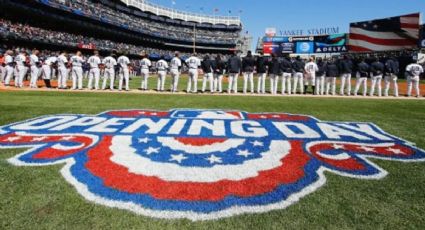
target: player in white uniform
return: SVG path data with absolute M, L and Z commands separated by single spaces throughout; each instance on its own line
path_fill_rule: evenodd
M 72 90 L 76 90 L 78 86 L 79 91 L 83 89 L 83 71 L 82 66 L 84 62 L 84 60 L 80 51 L 77 51 L 76 55 L 75 55 L 71 57 L 72 69 L 72 82 L 73 80 L 72 86 Z
M 6 74 L 6 70 L 4 62 L 4 56 L 2 52 L 0 52 L 0 83 L 4 83 L 5 78 Z
M 30 69 L 31 73 L 30 84 L 30 88 L 37 88 L 37 81 L 39 74 L 40 71 L 39 66 L 40 64 L 38 54 L 39 56 L 39 51 L 37 50 L 33 50 L 31 55 L 30 56 Z
M 67 67 L 68 63 L 67 53 L 66 52 L 62 52 L 61 55 L 58 56 L 58 89 L 66 89 L 67 87 L 67 80 L 69 72 Z
M 102 90 L 104 90 L 106 89 L 107 81 L 110 80 L 110 90 L 114 90 L 115 71 L 115 67 L 117 64 L 117 62 L 115 58 L 111 55 L 103 59 L 102 63 L 104 66 L 105 67 L 103 79 Z
M 27 55 L 25 51 L 23 51 L 18 55 L 16 56 L 14 61 L 15 61 L 16 66 L 15 67 L 15 87 L 21 88 L 24 86 L 23 82 L 24 78 L 27 73 L 28 68 L 26 66 L 26 61 Z
M 201 61 L 195 54 L 189 58 L 185 61 L 189 68 L 189 78 L 187 86 L 187 91 L 188 93 L 191 92 L 192 88 L 192 83 L 193 85 L 193 93 L 197 93 L 198 79 L 198 69 L 201 65 Z
M 319 69 L 316 63 L 315 62 L 313 57 L 311 57 L 304 67 L 305 71 L 306 75 L 305 73 L 304 88 L 304 93 L 307 93 L 308 86 L 311 85 L 313 89 L 313 93 L 315 92 L 316 78 L 316 73 Z
M 88 85 L 88 89 L 91 90 L 93 89 L 93 80 L 95 81 L 94 86 L 95 90 L 98 90 L 99 88 L 100 72 L 99 65 L 101 64 L 101 60 L 99 57 L 99 53 L 98 51 L 94 51 L 94 55 L 90 57 L 89 56 L 88 62 L 90 66 L 89 77 Z
M 51 81 L 52 75 L 52 68 L 53 64 L 57 62 L 57 57 L 52 56 L 52 57 L 47 58 L 44 62 L 42 66 L 43 78 L 44 81 L 47 88 L 51 88 L 50 79 Z
M 162 58 L 156 63 L 156 67 L 158 74 L 157 91 L 159 92 L 163 92 L 165 89 L 165 81 L 167 73 L 168 65 L 168 64 L 164 59 L 164 57 L 160 57 Z
M 14 54 L 12 50 L 8 50 L 6 53 L 5 57 L 4 55 L 5 63 L 6 74 L 5 81 L 5 86 L 9 86 L 14 73 L 14 63 L 13 54 Z
M 141 89 L 144 90 L 148 90 L 148 83 L 150 71 L 150 68 L 152 64 L 150 60 L 149 61 L 148 56 L 146 53 L 143 58 L 140 62 L 142 78 Z
M 179 53 L 177 51 L 175 54 L 175 57 L 171 60 L 170 65 L 170 71 L 172 79 L 171 90 L 171 92 L 177 92 L 178 90 L 178 85 L 180 74 L 180 69 L 182 65 L 181 61 L 179 57 Z
M 129 91 L 129 70 L 128 66 L 130 63 L 130 62 L 129 58 L 124 55 L 123 55 L 119 57 L 117 61 L 120 68 L 119 73 L 119 90 L 121 91 L 123 86 L 123 82 L 125 79 L 125 90 L 128 91 Z
M 410 97 L 411 95 L 412 90 L 412 86 L 415 88 L 417 97 L 421 97 L 419 83 L 420 85 L 420 76 L 424 71 L 423 67 L 420 65 L 416 63 L 412 63 L 406 67 L 407 81 L 408 85 L 407 96 Z

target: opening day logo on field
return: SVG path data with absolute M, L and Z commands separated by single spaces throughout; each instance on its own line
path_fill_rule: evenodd
M 373 124 L 353 122 L 324 122 L 309 116 L 278 113 L 264 113 L 258 114 L 234 111 L 180 109 L 169 111 L 153 111 L 141 110 L 109 111 L 96 116 L 82 115 L 58 115 L 46 116 L 0 127 L 0 148 L 27 148 L 28 150 L 7 161 L 18 166 L 45 166 L 55 164 L 65 164 L 60 173 L 87 200 L 111 207 L 129 210 L 142 215 L 159 218 L 185 218 L 196 221 L 222 218 L 245 213 L 256 213 L 285 208 L 297 202 L 303 197 L 315 191 L 327 182 L 323 172 L 327 171 L 343 176 L 361 179 L 381 179 L 388 173 L 368 159 L 375 158 L 408 162 L 425 160 L 425 152 L 406 141 L 388 134 Z

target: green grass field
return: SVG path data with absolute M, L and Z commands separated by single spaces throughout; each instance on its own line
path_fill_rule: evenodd
M 326 185 L 288 208 L 261 214 L 248 214 L 214 221 L 196 222 L 185 220 L 165 220 L 149 218 L 127 211 L 110 208 L 86 201 L 59 173 L 61 166 L 41 167 L 15 167 L 6 162 L 7 159 L 18 154 L 21 150 L 0 150 L 0 229 L 235 229 L 425 229 L 425 163 L 405 163 L 376 160 L 372 160 L 390 173 L 383 180 L 361 180 L 338 176 L 331 173 L 326 173 L 327 181 Z M 382 100 L 282 97 L 223 96 L 193 95 L 153 95 L 61 92 L 10 92 L 0 91 L 0 126 L 47 114 L 71 113 L 93 114 L 114 109 L 131 109 L 135 108 L 166 110 L 173 108 L 203 108 L 234 109 L 252 112 L 281 112 L 311 115 L 323 120 L 332 121 L 354 121 L 373 122 L 389 133 L 416 143 L 420 148 L 425 149 L 425 100 Z

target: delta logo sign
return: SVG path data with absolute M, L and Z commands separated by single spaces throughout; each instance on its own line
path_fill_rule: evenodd
M 128 110 L 124 111 L 109 111 L 95 116 L 85 115 L 54 115 L 41 117 L 0 127 L 0 149 L 24 148 L 26 151 L 8 160 L 12 164 L 18 166 L 46 166 L 63 163 L 61 174 L 84 198 L 92 202 L 115 208 L 125 209 L 144 216 L 167 219 L 185 218 L 194 221 L 217 219 L 247 213 L 258 213 L 284 209 L 326 184 L 325 172 L 331 172 L 341 176 L 362 179 L 380 179 L 388 175 L 386 171 L 369 160 L 374 158 L 406 162 L 425 161 L 425 152 L 406 141 L 386 133 L 374 124 L 353 122 L 325 122 L 309 116 L 280 113 L 252 113 L 232 111 L 178 109 L 169 111 Z

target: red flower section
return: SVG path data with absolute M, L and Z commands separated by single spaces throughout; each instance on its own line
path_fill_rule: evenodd
M 225 138 L 194 138 L 178 137 L 174 138 L 174 139 L 185 145 L 194 146 L 200 146 L 211 145 L 217 143 L 222 143 L 229 139 Z
M 113 163 L 110 159 L 112 155 L 110 148 L 112 137 L 107 135 L 96 147 L 88 151 L 88 161 L 85 166 L 92 173 L 103 180 L 105 186 L 125 192 L 150 195 L 156 199 L 165 200 L 200 201 L 219 201 L 230 195 L 241 197 L 250 197 L 273 191 L 278 185 L 295 183 L 305 176 L 304 168 L 311 158 L 302 150 L 302 142 L 291 142 L 291 151 L 285 158 L 281 160 L 282 165 L 271 170 L 265 171 L 261 171 L 257 177 L 249 178 L 243 180 L 237 181 L 224 180 L 211 183 L 181 182 L 169 182 L 156 177 L 140 175 L 129 173 L 127 168 Z
M 308 121 L 310 118 L 306 116 L 298 115 L 279 114 L 248 114 L 248 119 L 257 120 L 269 120 L 288 121 Z
M 155 111 L 139 110 L 131 110 L 127 111 L 116 111 L 108 112 L 107 114 L 112 116 L 121 117 L 167 117 L 169 116 L 169 112 L 159 112 Z

